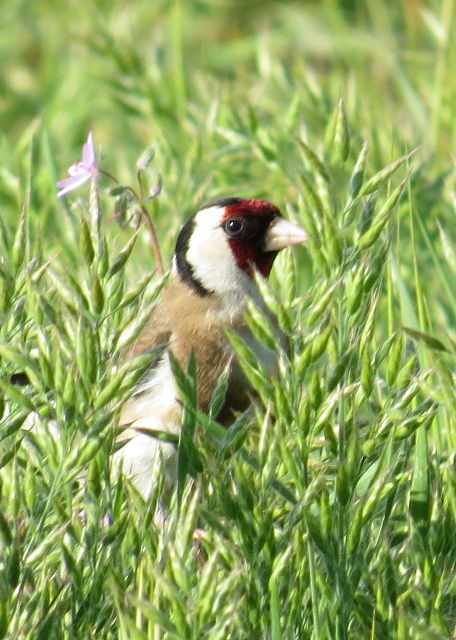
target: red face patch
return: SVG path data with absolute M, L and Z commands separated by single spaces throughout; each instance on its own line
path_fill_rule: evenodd
M 280 211 L 277 207 L 266 201 L 258 199 L 239 199 L 239 202 L 226 206 L 226 211 L 223 220 L 225 220 L 229 217 L 236 215 L 260 216 L 273 218 L 281 215 Z
M 255 268 L 265 277 L 268 277 L 277 253 L 264 250 L 266 232 L 274 218 L 280 216 L 280 212 L 277 207 L 265 201 L 257 199 L 242 199 L 227 206 L 222 220 L 222 224 L 228 237 L 229 244 L 237 265 L 241 269 L 251 277 Z M 230 233 L 230 224 L 233 220 L 241 222 L 241 229 L 235 234 Z

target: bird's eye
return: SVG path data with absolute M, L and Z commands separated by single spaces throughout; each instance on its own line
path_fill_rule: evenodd
M 238 236 L 243 230 L 245 225 L 243 218 L 230 218 L 224 223 L 224 228 L 227 234 L 232 237 Z

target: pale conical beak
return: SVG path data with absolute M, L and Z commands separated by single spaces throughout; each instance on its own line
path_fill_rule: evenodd
M 289 246 L 296 245 L 306 242 L 308 238 L 307 232 L 301 227 L 292 222 L 280 217 L 273 221 L 265 236 L 265 251 L 278 251 Z

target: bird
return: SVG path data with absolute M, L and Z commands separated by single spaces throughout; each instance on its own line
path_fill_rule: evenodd
M 114 455 L 114 467 L 127 476 L 144 499 L 148 499 L 153 491 L 156 465 L 165 473 L 167 485 L 171 488 L 177 477 L 177 448 L 175 443 L 153 436 L 159 432 L 165 432 L 176 438 L 180 435 L 183 409 L 172 370 L 170 352 L 185 371 L 193 352 L 198 366 L 196 378 L 198 408 L 206 413 L 218 380 L 224 371 L 228 371 L 227 393 L 219 418 L 226 425 L 238 412 L 247 409 L 254 394 L 238 362 L 226 329 L 236 332 L 251 348 L 267 372 L 273 375 L 277 368 L 277 354 L 254 338 L 248 329 L 245 316 L 250 301 L 268 313 L 255 276 L 256 271 L 264 278 L 268 277 L 278 252 L 284 248 L 306 242 L 307 234 L 304 228 L 284 218 L 278 207 L 264 200 L 253 198 L 227 197 L 205 205 L 184 224 L 177 237 L 170 278 L 139 337 L 124 355 L 127 359 L 150 352 L 152 361 L 120 411 L 118 448 Z

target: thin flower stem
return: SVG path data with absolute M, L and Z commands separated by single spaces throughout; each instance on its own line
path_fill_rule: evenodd
M 139 188 L 139 192 L 141 199 L 143 199 L 145 194 L 144 193 L 144 186 L 142 178 L 142 175 L 140 170 L 138 170 L 137 173 L 137 177 Z
M 147 226 L 148 226 L 151 238 L 152 246 L 157 267 L 157 271 L 160 276 L 163 276 L 165 272 L 161 255 L 158 238 L 155 229 L 153 222 L 149 213 L 144 206 L 140 205 L 141 214 L 145 220 Z
M 149 231 L 155 260 L 157 267 L 157 271 L 160 276 L 163 276 L 165 272 L 158 239 L 152 219 L 149 213 L 142 202 L 142 198 L 140 198 L 133 188 L 126 186 L 126 190 L 131 194 L 138 204 L 141 215 L 145 221 Z M 112 180 L 117 184 L 120 184 L 116 177 L 104 169 L 100 169 L 100 173 Z M 139 181 L 141 192 L 143 191 L 142 183 L 139 178 Z

